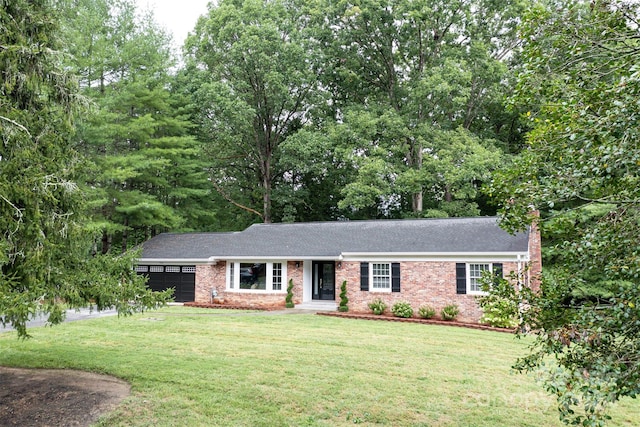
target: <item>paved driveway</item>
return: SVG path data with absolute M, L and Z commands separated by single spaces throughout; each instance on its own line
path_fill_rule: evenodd
M 91 310 L 88 308 L 83 308 L 79 310 L 71 309 L 73 310 L 67 310 L 66 315 L 65 322 L 83 320 L 94 318 L 117 315 L 117 311 L 113 309 L 98 311 L 94 308 Z M 39 327 L 45 325 L 47 317 L 46 315 L 38 314 L 36 317 L 27 323 L 27 328 Z M 8 326 L 3 328 L 0 324 L 0 332 L 12 331 L 14 329 Z

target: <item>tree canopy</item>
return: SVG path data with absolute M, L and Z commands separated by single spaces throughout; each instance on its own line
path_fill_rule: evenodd
M 83 166 L 82 157 L 74 150 L 73 141 L 74 121 L 80 110 L 78 87 L 75 79 L 64 66 L 64 59 L 61 51 L 58 14 L 49 1 L 17 1 L 1 2 L 0 15 L 0 72 L 3 78 L 0 84 L 0 126 L 3 142 L 0 146 L 0 249 L 0 322 L 15 326 L 20 336 L 26 336 L 26 321 L 39 311 L 49 313 L 49 322 L 56 323 L 63 319 L 63 302 L 74 308 L 96 302 L 99 309 L 115 305 L 123 313 L 154 306 L 166 300 L 169 295 L 152 293 L 145 289 L 144 281 L 132 271 L 131 257 L 113 258 L 89 258 L 91 237 L 84 203 L 86 195 L 76 181 Z
M 488 213 L 485 196 L 478 191 L 493 170 L 506 160 L 523 127 L 512 126 L 518 115 L 495 106 L 503 105 L 509 90 L 508 63 L 517 39 L 514 32 L 520 2 L 378 2 L 338 3 L 321 0 L 313 2 L 249 1 L 224 1 L 210 7 L 208 15 L 202 17 L 186 46 L 185 89 L 192 96 L 199 136 L 210 159 L 212 184 L 229 203 L 254 215 L 254 221 L 308 220 L 321 214 L 326 219 L 419 216 L 461 216 Z M 305 156 L 315 144 L 321 144 L 317 158 Z
M 536 341 L 530 355 L 520 360 L 517 367 L 524 371 L 543 370 L 546 388 L 558 398 L 559 409 L 564 420 L 585 425 L 604 425 L 608 405 L 625 396 L 636 397 L 640 388 L 640 304 L 638 291 L 640 276 L 640 167 L 639 124 L 640 116 L 640 50 L 638 24 L 640 13 L 637 3 L 616 1 L 568 2 L 535 3 L 523 20 L 524 57 L 515 101 L 540 106 L 529 113 L 532 129 L 527 138 L 528 146 L 511 166 L 496 175 L 491 187 L 492 194 L 503 201 L 501 213 L 505 227 L 515 230 L 536 219 L 529 214 L 532 206 L 540 209 L 543 232 L 550 237 L 549 259 L 553 262 L 545 267 L 540 294 L 525 292 L 518 294 L 523 311 L 521 327 L 536 332 Z

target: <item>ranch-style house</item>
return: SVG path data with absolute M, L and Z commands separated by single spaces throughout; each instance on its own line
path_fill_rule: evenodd
M 144 243 L 137 271 L 149 277 L 149 286 L 156 290 L 175 287 L 175 299 L 182 302 L 219 303 L 251 307 L 284 308 L 287 285 L 291 279 L 296 307 L 337 310 L 341 283 L 346 281 L 349 312 L 369 312 L 368 303 L 379 298 L 389 306 L 398 301 L 409 302 L 415 310 L 426 304 L 438 310 L 452 302 L 460 307 L 459 321 L 477 322 L 482 314 L 474 297 L 482 293 L 479 280 L 484 270 L 506 276 L 511 272 L 520 273 L 526 285 L 535 287 L 541 267 L 541 242 L 537 227 L 532 226 L 528 231 L 512 235 L 501 229 L 495 217 L 467 218 L 348 221 L 298 223 L 255 224 L 240 232 L 161 234 Z

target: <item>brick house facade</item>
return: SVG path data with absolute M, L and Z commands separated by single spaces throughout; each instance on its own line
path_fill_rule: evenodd
M 460 309 L 459 321 L 477 322 L 482 314 L 476 302 L 476 296 L 480 294 L 477 279 L 484 269 L 506 276 L 511 272 L 520 273 L 525 285 L 536 288 L 541 265 L 540 235 L 535 225 L 526 233 L 510 235 L 499 228 L 495 217 L 445 219 L 357 221 L 285 224 L 258 224 L 238 233 L 205 233 L 160 235 L 144 244 L 140 265 L 195 265 L 193 301 L 204 303 L 214 302 L 251 307 L 284 307 L 287 283 L 293 283 L 293 300 L 297 307 L 312 307 L 315 302 L 322 303 L 324 308 L 335 310 L 339 302 L 340 285 L 346 281 L 349 311 L 354 312 L 369 312 L 368 303 L 379 298 L 390 307 L 397 301 L 409 302 L 416 313 L 420 306 L 429 305 L 438 312 L 447 304 L 456 303 Z

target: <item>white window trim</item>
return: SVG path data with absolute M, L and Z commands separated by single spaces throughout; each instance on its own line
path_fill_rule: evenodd
M 270 293 L 279 293 L 286 294 L 287 272 L 287 261 L 283 260 L 273 260 L 269 261 L 255 260 L 242 260 L 238 261 L 227 261 L 226 266 L 226 291 L 240 293 L 255 293 L 259 294 Z M 240 289 L 240 264 L 244 263 L 255 263 L 266 264 L 266 278 L 265 289 Z M 273 264 L 281 264 L 281 289 L 277 290 L 273 290 Z M 232 278 L 230 273 L 232 262 L 234 265 L 233 271 L 235 276 Z
M 384 261 L 377 261 L 375 262 L 369 262 L 369 292 L 391 293 L 392 289 L 392 263 Z M 374 276 L 373 273 L 373 264 L 384 264 L 388 265 L 389 272 L 388 281 L 388 288 L 374 288 L 373 285 Z
M 487 262 L 471 262 L 466 264 L 466 286 L 467 294 L 474 295 L 488 295 L 488 293 L 481 290 L 477 291 L 471 289 L 471 265 L 488 265 L 488 271 L 493 275 L 493 263 Z

